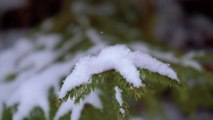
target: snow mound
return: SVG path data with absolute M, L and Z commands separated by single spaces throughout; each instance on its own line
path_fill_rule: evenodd
M 122 75 L 126 80 L 128 82 L 134 86 L 135 87 L 139 87 L 143 85 L 140 79 L 140 76 L 138 70 L 137 72 L 137 68 L 148 69 L 149 71 L 158 73 L 162 75 L 170 77 L 171 79 L 178 80 L 176 73 L 170 68 L 168 64 L 165 64 L 150 56 L 149 55 L 139 51 L 135 51 L 135 52 L 131 51 L 124 45 L 114 45 L 116 46 L 107 47 L 100 52 L 97 56 L 88 56 L 81 58 L 77 64 L 76 64 L 74 69 L 72 73 L 66 78 L 59 94 L 59 98 L 63 98 L 66 94 L 69 91 L 73 89 L 78 86 L 85 84 L 90 84 L 92 75 L 104 72 L 110 70 L 114 69 Z

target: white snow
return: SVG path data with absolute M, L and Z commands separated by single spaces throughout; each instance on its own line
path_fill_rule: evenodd
M 17 42 L 14 46 L 0 53 L 0 80 L 4 80 L 5 76 L 14 72 L 17 74 L 13 81 L 9 82 L 4 81 L 0 82 L 0 91 L 5 91 L 0 94 L 0 100 L 1 112 L 3 104 L 7 102 L 7 105 L 10 106 L 14 105 L 15 103 L 19 103 L 18 110 L 14 116 L 14 120 L 18 120 L 21 119 L 29 113 L 31 109 L 37 105 L 42 107 L 46 112 L 48 107 L 48 101 L 44 98 L 48 96 L 48 91 L 49 87 L 45 86 L 45 80 L 47 81 L 47 79 L 50 81 L 54 79 L 43 78 L 44 79 L 41 83 L 42 77 L 46 77 L 44 76 L 45 71 L 41 72 L 41 75 L 39 72 L 52 62 L 55 58 L 53 52 L 46 49 L 51 49 L 56 43 L 57 36 L 52 36 L 52 42 L 53 43 L 49 44 L 50 40 L 42 41 L 37 39 L 34 43 L 27 39 L 23 38 Z M 44 45 L 45 49 L 43 51 L 39 51 L 33 52 L 34 48 L 39 45 Z M 67 73 L 63 73 L 63 76 L 68 73 L 70 68 L 69 67 Z M 46 75 L 51 77 L 52 72 Z M 46 87 L 47 89 L 46 91 L 41 87 Z M 46 38 L 51 38 L 49 37 L 43 37 Z M 53 84 L 49 84 L 50 86 Z M 55 67 L 50 67 L 53 68 Z M 41 93 L 43 94 L 38 94 Z
M 86 51 L 84 52 L 77 52 L 71 55 L 67 60 L 62 63 L 58 63 L 54 60 L 59 56 L 65 54 L 69 48 L 73 46 L 80 42 L 74 42 L 82 39 L 82 37 L 74 36 L 68 46 L 68 44 L 63 45 L 61 50 L 55 51 L 54 48 L 58 43 L 61 37 L 56 34 L 46 35 L 39 34 L 35 37 L 35 41 L 31 41 L 27 39 L 23 39 L 19 41 L 15 45 L 8 49 L 0 52 L 0 76 L 2 81 L 6 75 L 12 72 L 17 73 L 17 75 L 13 81 L 8 82 L 0 81 L 0 91 L 5 91 L 0 94 L 0 112 L 2 111 L 4 103 L 8 107 L 12 106 L 18 103 L 18 110 L 13 115 L 13 120 L 21 120 L 25 117 L 36 107 L 40 107 L 44 112 L 47 119 L 49 118 L 49 109 L 48 96 L 50 88 L 54 88 L 55 92 L 59 90 L 59 82 L 62 77 L 68 74 L 75 64 L 79 58 L 85 55 L 85 53 L 89 54 L 93 54 L 103 48 L 103 44 L 95 45 Z M 39 50 L 35 49 L 38 46 L 44 46 L 44 48 Z M 0 120 L 1 118 L 1 112 L 0 114 Z M 93 102 L 93 107 L 95 104 Z
M 136 66 L 138 66 L 138 67 L 147 69 L 153 72 L 156 72 L 162 75 L 168 76 L 169 77 L 172 79 L 178 80 L 176 73 L 169 67 L 169 64 L 167 64 L 163 63 L 152 57 L 147 54 L 143 53 L 139 51 L 135 51 L 137 52 L 133 53 L 133 59 L 135 62 Z
M 18 110 L 14 115 L 13 118 L 15 120 L 20 120 L 29 114 L 32 109 L 37 106 L 41 107 L 44 111 L 47 118 L 48 118 L 49 107 L 48 102 L 48 92 L 51 87 L 54 87 L 55 91 L 59 91 L 59 88 L 58 83 L 60 79 L 61 78 L 67 74 L 68 74 L 70 70 L 74 65 L 77 60 L 78 59 L 83 55 L 79 53 L 73 59 L 72 57 L 72 61 L 60 63 L 61 64 L 54 64 L 48 67 L 41 72 L 41 73 L 33 75 L 27 78 L 28 80 L 22 84 L 17 88 L 18 87 L 15 87 L 16 91 L 11 95 L 12 94 L 7 94 L 6 97 L 5 97 L 1 95 L 0 98 L 2 97 L 2 100 L 7 102 L 7 106 L 12 106 L 17 103 L 19 103 Z M 14 86 L 16 86 L 21 83 L 20 80 L 25 80 L 26 78 L 27 77 L 22 78 L 22 77 L 13 82 L 17 84 L 13 84 L 3 85 L 0 89 L 2 88 L 6 93 L 11 92 L 11 89 L 14 89 Z
M 121 91 L 117 85 L 114 89 L 115 91 L 115 97 L 120 106 L 122 106 L 123 102 Z
M 1 81 L 0 85 L 0 91 L 5 91 L 0 94 L 0 105 L 2 106 L 3 102 L 4 103 L 9 101 L 16 95 L 20 96 L 18 98 L 14 98 L 14 103 L 20 103 L 20 105 L 17 114 L 14 119 L 21 119 L 25 115 L 37 104 L 43 106 L 45 106 L 40 104 L 48 103 L 48 101 L 44 101 L 44 96 L 40 99 L 37 93 L 40 91 L 35 89 L 39 89 L 44 90 L 39 87 L 44 87 L 41 81 L 39 76 L 43 73 L 46 67 L 52 63 L 55 59 L 56 54 L 52 51 L 48 49 L 50 49 L 54 46 L 53 44 L 49 45 L 47 45 L 48 41 L 49 40 L 40 42 L 36 41 L 35 42 L 34 46 L 33 47 L 33 43 L 28 40 L 23 39 L 22 41 L 18 41 L 16 45 L 13 47 L 0 54 L 1 58 L 0 63 L 1 67 L 0 67 L 2 75 L 2 80 L 4 79 L 5 75 L 9 74 L 13 72 L 18 75 L 14 78 L 14 80 L 10 82 Z M 40 51 L 33 51 L 34 48 L 39 45 L 43 45 L 46 46 L 44 50 Z M 37 102 L 36 104 L 32 103 L 30 103 L 34 97 Z M 43 93 L 47 93 L 49 91 L 43 91 Z M 30 92 L 30 97 L 28 97 L 28 92 Z M 43 107 L 45 111 L 47 107 Z M 46 78 L 51 81 L 53 79 L 51 79 Z M 64 73 L 63 75 L 67 74 L 68 73 Z M 52 38 L 53 42 L 55 41 Z M 49 76 L 52 74 L 48 74 Z M 12 103 L 10 106 L 13 105 Z M 74 65 L 73 63 L 72 66 Z
M 178 80 L 176 73 L 170 68 L 168 64 L 165 64 L 150 56 L 144 53 L 138 51 L 134 52 L 130 51 L 125 45 L 114 45 L 116 46 L 107 47 L 100 52 L 97 56 L 86 56 L 79 60 L 71 74 L 67 76 L 61 89 L 59 96 L 59 98 L 63 98 L 66 95 L 67 91 L 71 90 L 80 85 L 85 84 L 89 84 L 91 81 L 90 77 L 91 78 L 93 74 L 97 74 L 106 71 L 114 69 L 118 72 L 125 78 L 127 82 L 131 83 L 134 87 L 138 87 L 142 86 L 142 83 L 140 79 L 139 72 L 137 71 L 137 67 L 142 68 L 148 69 L 152 72 L 156 72 L 162 75 L 168 76 L 172 79 Z
M 165 60 L 172 63 L 179 64 L 183 66 L 190 67 L 200 71 L 201 69 L 202 71 L 202 67 L 198 62 L 187 56 L 187 54 L 181 57 L 182 58 L 178 58 L 171 52 L 163 52 L 165 53 L 161 52 L 157 52 L 153 53 L 153 54 L 160 59 Z
M 91 40 L 92 43 L 97 44 L 102 44 L 103 42 L 103 41 L 101 37 L 95 29 L 88 29 L 86 32 L 87 37 Z
M 12 84 L 15 82 L 11 82 L 11 84 L 3 84 L 6 76 L 12 73 L 14 73 L 18 71 L 17 66 L 16 66 L 18 62 L 30 52 L 33 48 L 32 42 L 25 38 L 19 39 L 19 41 L 15 45 L 8 49 L 0 52 L 0 87 L 1 94 L 0 95 L 0 120 L 2 116 L 1 114 L 2 114 L 1 112 L 3 108 L 3 104 L 8 98 L 13 91 L 14 93 L 14 86 L 16 86 L 16 84 Z
M 33 46 L 31 42 L 29 40 L 25 39 L 22 39 L 14 45 L 11 49 L 8 49 L 0 53 L 0 81 L 2 81 L 5 77 L 6 76 L 11 73 L 16 71 L 16 66 L 18 61 L 32 50 Z
M 119 103 L 120 109 L 120 111 L 123 115 L 125 112 L 125 111 L 122 107 L 123 101 L 121 92 L 122 92 L 117 85 L 114 89 L 115 91 L 115 97 L 117 101 Z
M 84 100 L 80 101 L 80 103 L 76 104 L 74 104 L 74 100 L 69 98 L 68 99 L 66 102 L 62 103 L 62 104 L 58 110 L 55 116 L 54 120 L 58 120 L 63 116 L 70 111 L 72 111 L 71 118 L 71 120 L 79 120 L 81 113 L 82 109 L 83 111 L 84 105 L 89 103 L 90 104 L 94 107 L 98 109 L 102 109 L 102 105 L 100 100 L 99 97 L 99 92 L 100 91 L 96 90 L 92 92 L 88 95 L 86 97 Z
M 37 38 L 36 37 L 37 41 L 38 46 L 39 45 L 43 45 L 45 49 L 53 49 L 59 42 L 62 38 L 61 37 L 59 34 L 50 34 L 48 35 L 40 35 L 36 36 Z
M 38 36 L 34 43 L 29 40 L 25 38 L 20 39 L 15 45 L 8 49 L 0 53 L 0 81 L 4 80 L 5 77 L 9 74 L 15 72 L 13 73 L 19 72 L 24 70 L 22 69 L 28 69 L 29 72 L 29 69 L 27 68 L 33 68 L 32 72 L 34 72 L 41 69 L 45 66 L 54 61 L 56 54 L 52 50 L 55 45 L 58 44 L 59 40 L 60 40 L 60 36 L 56 34 L 52 34 L 50 35 L 42 36 Z M 40 51 L 33 51 L 37 46 L 41 46 L 40 45 L 44 46 L 45 48 L 44 50 Z
M 63 76 L 69 72 L 71 66 L 73 66 L 73 63 L 71 62 L 66 63 L 65 61 L 65 63 L 57 64 L 53 65 L 35 76 L 30 77 L 28 81 L 24 82 L 17 90 L 13 92 L 10 98 L 6 101 L 7 105 L 8 106 L 12 106 L 17 103 L 19 103 L 18 107 L 18 111 L 14 114 L 13 119 L 16 120 L 21 120 L 30 113 L 31 110 L 33 110 L 33 108 L 37 106 L 41 107 L 44 111 L 47 119 L 48 117 L 49 108 L 48 99 L 48 93 L 50 88 L 53 87 L 56 89 L 58 89 L 58 82 Z
M 35 52 L 27 56 L 18 64 L 18 68 L 23 69 L 23 68 L 27 68 L 28 67 L 33 68 L 33 71 L 35 71 L 39 70 L 50 63 L 53 62 L 54 58 L 55 60 L 55 55 L 52 51 L 46 50 L 42 51 Z
M 193 60 L 193 58 L 195 55 L 196 53 L 196 56 L 202 55 L 204 53 L 200 52 L 191 52 L 187 53 L 181 57 L 179 58 L 174 55 L 174 53 L 170 52 L 162 52 L 149 47 L 146 43 L 140 42 L 136 42 L 130 45 L 133 49 L 140 50 L 146 53 L 153 55 L 155 57 L 168 62 L 181 65 L 184 66 L 193 68 L 200 71 L 201 69 L 202 71 L 202 67 L 197 61 Z

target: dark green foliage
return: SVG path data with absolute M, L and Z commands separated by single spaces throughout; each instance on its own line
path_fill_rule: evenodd
M 68 113 L 61 117 L 59 120 L 70 120 L 70 118 L 71 112 L 68 112 Z
M 12 116 L 13 114 L 12 113 L 13 109 L 16 109 L 14 108 L 4 108 L 3 113 L 2 120 L 12 120 Z
M 7 75 L 4 81 L 9 82 L 13 81 L 16 77 L 17 75 L 17 73 L 11 73 Z
M 88 105 L 85 105 L 84 110 L 82 112 L 82 117 L 81 115 L 80 120 L 97 120 L 101 118 L 103 120 L 108 117 L 106 115 L 105 116 L 103 112 L 95 108 L 90 105 L 86 104 Z
M 181 108 L 187 113 L 192 113 L 199 109 L 199 108 L 212 109 L 213 107 L 213 78 L 212 74 L 207 72 L 208 71 L 197 71 L 193 69 L 184 67 L 179 67 L 176 69 L 180 76 L 180 78 L 182 81 L 182 83 L 186 84 L 187 88 L 186 92 L 182 90 L 182 91 L 175 92 L 173 96 L 178 103 Z
M 46 120 L 44 113 L 42 109 L 38 107 L 36 107 L 30 112 L 29 117 L 28 115 L 25 119 L 24 117 L 24 120 Z
M 54 91 L 53 87 L 51 90 L 50 88 L 49 97 L 49 102 L 50 110 L 49 114 L 50 120 L 53 120 L 54 117 L 58 108 L 57 101 L 58 103 L 57 98 L 57 97 L 54 92 Z
M 172 80 L 165 76 L 160 75 L 156 73 L 151 72 L 147 71 L 149 70 L 139 69 L 143 83 L 145 84 L 145 87 L 136 88 L 131 85 L 131 84 L 127 83 L 125 79 L 117 72 L 113 70 L 94 75 L 93 75 L 91 84 L 82 85 L 68 92 L 67 96 L 63 99 L 65 100 L 69 97 L 68 96 L 77 98 L 76 99 L 76 104 L 93 90 L 97 88 L 101 90 L 101 99 L 103 103 L 104 108 L 103 109 L 104 114 L 109 117 L 106 117 L 106 120 L 115 119 L 121 120 L 128 119 L 129 117 L 129 106 L 127 102 L 125 102 L 127 99 L 127 101 L 132 98 L 136 100 L 143 98 L 150 98 L 149 100 L 154 100 L 149 97 L 152 95 L 160 95 L 161 92 L 165 91 L 165 89 L 167 89 L 171 88 L 179 90 L 184 88 L 184 86 L 176 81 Z M 124 101 L 124 103 L 121 107 L 121 108 L 125 110 L 125 114 L 123 114 L 118 110 L 120 110 L 120 106 L 119 105 L 115 98 L 115 92 L 114 88 L 117 86 L 121 89 L 123 94 L 122 94 Z M 150 106 L 156 107 L 157 106 L 153 105 Z M 153 104 L 151 101 L 148 102 L 150 102 Z

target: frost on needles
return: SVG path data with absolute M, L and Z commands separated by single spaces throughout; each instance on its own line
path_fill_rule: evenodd
M 64 83 L 59 94 L 59 98 L 63 98 L 66 96 L 67 92 L 72 90 L 80 85 L 91 84 L 91 77 L 96 74 L 111 70 L 114 70 L 120 73 L 127 82 L 133 85 L 133 87 L 139 88 L 139 87 L 143 86 L 142 79 L 141 81 L 139 70 L 138 72 L 137 68 L 143 69 L 147 69 L 148 71 L 157 73 L 161 75 L 166 76 L 174 80 L 178 80 L 176 72 L 175 72 L 170 68 L 168 64 L 163 63 L 160 61 L 154 58 L 149 55 L 139 51 L 132 51 L 129 49 L 124 45 L 117 45 L 113 46 L 107 47 L 101 51 L 100 52 L 97 56 L 87 56 L 80 59 L 76 64 L 74 69 L 70 75 L 68 75 L 64 82 Z

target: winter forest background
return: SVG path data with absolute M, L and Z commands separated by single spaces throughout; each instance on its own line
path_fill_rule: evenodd
M 0 120 L 212 120 L 213 118 L 213 0 L 43 0 L 0 0 Z

